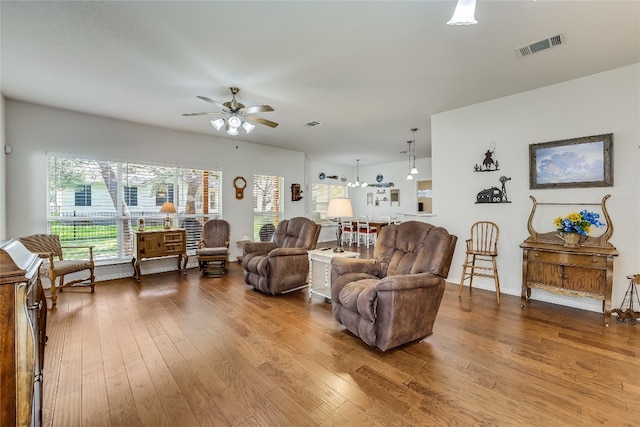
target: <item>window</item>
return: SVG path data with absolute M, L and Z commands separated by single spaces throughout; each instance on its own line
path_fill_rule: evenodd
M 177 225 L 187 230 L 187 251 L 192 254 L 197 247 L 200 237 L 202 223 L 207 219 L 221 217 L 221 172 L 120 162 L 102 161 L 52 155 L 48 156 L 48 232 L 60 235 L 63 244 L 94 245 L 94 257 L 98 260 L 109 260 L 130 259 L 133 254 L 133 235 L 139 218 L 144 218 L 147 230 L 162 229 L 164 214 L 159 212 L 159 207 L 166 201 L 173 201 L 177 211 Z M 72 257 L 73 252 L 65 253 L 65 257 Z
M 312 183 L 311 219 L 315 221 L 322 221 L 327 219 L 326 214 L 328 206 L 329 200 L 333 198 L 337 198 L 348 197 L 347 191 L 347 187 L 343 185 L 313 184 Z
M 91 206 L 91 185 L 79 185 L 75 192 L 75 206 Z
M 137 206 L 138 204 L 138 196 L 137 192 L 138 188 L 136 187 L 124 186 L 124 199 L 125 203 L 129 206 Z
M 271 224 L 276 227 L 282 219 L 283 214 L 282 209 L 282 193 L 283 177 L 260 175 L 254 175 L 253 180 L 253 207 L 254 211 L 253 232 L 253 240 L 260 241 L 260 229 L 266 224 Z

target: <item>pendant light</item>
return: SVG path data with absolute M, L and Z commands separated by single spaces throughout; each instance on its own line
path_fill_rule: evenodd
M 415 128 L 410 129 L 413 133 L 413 164 L 411 169 L 410 172 L 411 175 L 416 175 L 419 173 L 416 167 L 415 160 L 416 162 L 415 153 L 415 146 L 416 142 L 415 137 L 415 132 L 419 129 Z
M 414 179 L 412 174 L 411 173 L 411 159 L 412 161 L 411 149 L 412 141 L 407 141 L 408 145 L 409 160 L 409 165 L 410 171 L 407 176 L 406 179 L 407 180 L 412 180 Z
M 447 25 L 473 25 L 478 23 L 474 16 L 475 12 L 476 0 L 458 0 L 454 13 L 452 17 L 447 23 Z
M 415 164 L 415 132 L 419 129 L 415 128 L 412 128 L 411 131 L 413 134 L 413 140 L 407 141 L 408 145 L 409 161 L 409 172 L 406 179 L 409 180 L 414 180 L 413 175 L 417 175 L 418 171 Z M 413 145 L 413 150 L 412 148 Z

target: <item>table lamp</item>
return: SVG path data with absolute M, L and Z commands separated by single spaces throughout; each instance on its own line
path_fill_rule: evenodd
M 167 215 L 164 220 L 164 229 L 171 229 L 171 219 L 170 214 L 175 214 L 176 210 L 174 204 L 171 202 L 165 202 L 162 206 L 160 210 L 160 212 L 166 213 Z
M 327 217 L 334 217 L 338 218 L 337 242 L 337 246 L 333 251 L 339 253 L 344 251 L 342 247 L 342 217 L 353 217 L 353 212 L 351 203 L 350 199 L 346 198 L 336 198 L 330 199 L 327 211 Z

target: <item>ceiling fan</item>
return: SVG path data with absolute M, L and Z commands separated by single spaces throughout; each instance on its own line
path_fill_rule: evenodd
M 220 103 L 205 96 L 197 96 L 198 98 L 215 105 L 223 110 L 219 112 L 207 112 L 185 113 L 181 114 L 185 116 L 212 115 L 228 115 L 228 119 L 221 118 L 211 121 L 212 125 L 217 130 L 225 129 L 229 135 L 238 135 L 238 130 L 241 126 L 248 134 L 256 127 L 251 122 L 265 125 L 274 128 L 278 126 L 278 123 L 263 118 L 255 115 L 255 113 L 274 111 L 272 107 L 268 105 L 259 105 L 247 107 L 236 100 L 236 95 L 240 89 L 236 87 L 230 87 L 229 89 L 232 95 L 232 100 L 224 103 Z

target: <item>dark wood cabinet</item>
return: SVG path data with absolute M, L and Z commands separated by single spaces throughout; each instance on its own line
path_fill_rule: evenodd
M 605 326 L 610 323 L 611 313 L 611 300 L 613 277 L 613 260 L 618 254 L 615 248 L 597 248 L 580 246 L 580 248 L 564 248 L 561 239 L 558 243 L 525 242 L 520 245 L 523 249 L 522 306 L 524 306 L 531 293 L 532 288 L 543 289 L 550 292 L 573 296 L 587 297 L 602 300 Z
M 17 240 L 11 240 L 0 246 L 0 329 L 0 355 L 1 359 L 0 380 L 0 426 L 40 426 L 42 421 L 44 347 L 46 342 L 46 320 L 47 310 L 46 301 L 39 276 L 39 271 L 42 261 L 37 255 L 30 252 Z
M 611 317 L 611 299 L 613 280 L 613 271 L 614 257 L 618 256 L 618 251 L 608 241 L 613 231 L 611 220 L 606 210 L 605 203 L 607 195 L 600 205 L 606 220 L 607 228 L 600 237 L 590 237 L 584 236 L 579 247 L 567 247 L 557 232 L 537 233 L 532 226 L 532 219 L 538 204 L 532 196 L 534 204 L 529 220 L 528 227 L 530 235 L 520 246 L 523 250 L 521 306 L 525 307 L 527 301 L 530 297 L 532 287 L 555 293 L 571 296 L 587 297 L 603 301 L 604 324 L 608 327 Z M 564 205 L 559 203 L 547 203 L 545 204 Z

